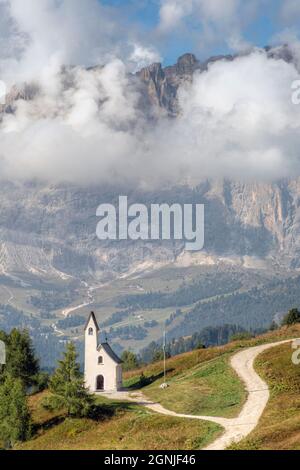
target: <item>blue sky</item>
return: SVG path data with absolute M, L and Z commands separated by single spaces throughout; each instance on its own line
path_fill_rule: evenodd
M 164 59 L 165 64 L 170 64 L 175 62 L 178 56 L 186 52 L 193 52 L 200 58 L 204 59 L 209 55 L 232 52 L 231 48 L 226 40 L 226 32 L 220 37 L 208 44 L 203 39 L 202 35 L 204 26 L 195 16 L 199 11 L 196 6 L 194 11 L 185 17 L 182 22 L 167 33 L 158 35 L 157 31 L 160 21 L 160 10 L 163 4 L 175 2 L 185 4 L 191 1 L 202 3 L 209 2 L 209 0 L 99 0 L 103 4 L 116 9 L 132 25 L 139 28 L 141 36 L 145 35 L 147 44 L 151 41 Z M 262 47 L 274 42 L 274 37 L 283 31 L 297 31 L 300 20 L 300 0 L 224 0 L 223 5 L 230 1 L 237 4 L 241 1 L 240 8 L 236 10 L 235 22 L 240 22 L 240 28 L 243 39 L 250 44 Z M 254 10 L 250 15 L 245 11 L 245 4 L 248 8 L 253 6 Z M 222 2 L 222 0 L 210 0 L 211 2 Z M 288 13 L 283 20 L 283 11 Z M 297 7 L 299 3 L 299 12 Z

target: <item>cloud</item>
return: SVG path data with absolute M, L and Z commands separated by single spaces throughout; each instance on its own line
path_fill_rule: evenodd
M 106 66 L 89 71 L 80 67 L 69 69 L 56 75 L 57 86 L 49 94 L 49 88 L 41 86 L 34 99 L 29 101 L 21 100 L 17 102 L 15 112 L 4 116 L 1 126 L 0 168 L 2 176 L 11 179 L 26 178 L 24 179 L 37 178 L 53 181 L 63 180 L 86 183 L 103 181 L 110 177 L 121 177 L 130 166 L 129 155 L 134 157 L 137 135 L 132 133 L 138 121 L 139 113 L 137 104 L 139 96 L 133 84 L 129 83 L 127 71 L 122 61 L 114 60 Z
M 129 58 L 129 62 L 132 62 L 134 65 L 134 72 L 135 72 L 154 63 L 158 63 L 162 62 L 162 58 L 160 54 L 152 47 L 146 47 L 140 44 L 133 44 L 133 51 Z
M 160 10 L 160 22 L 159 29 L 163 32 L 169 32 L 173 30 L 181 23 L 181 21 L 192 13 L 194 5 L 194 0 L 181 1 L 183 0 L 166 0 L 162 2 Z
M 23 0 L 0 0 L 2 41 L 5 46 L 0 50 L 0 72 L 2 78 L 11 84 L 16 82 L 36 79 L 42 73 L 51 73 L 50 69 L 54 69 L 54 74 L 61 65 L 91 65 L 107 63 L 117 57 L 127 58 L 131 55 L 133 60 L 147 62 L 150 58 L 158 55 L 151 45 L 144 45 L 134 28 L 130 28 L 125 19 L 119 17 L 119 12 L 102 4 L 99 0 L 34 0 L 26 0 L 26 8 Z
M 0 122 L 0 136 L 4 138 L 0 146 L 0 175 L 11 179 L 37 177 L 55 181 L 59 179 L 86 182 L 90 179 L 99 181 L 105 179 L 111 170 L 113 177 L 117 165 L 122 173 L 122 155 L 134 154 L 137 135 L 132 136 L 132 130 L 141 119 L 137 103 L 139 94 L 129 81 L 127 72 L 160 57 L 151 45 L 145 46 L 142 40 L 112 8 L 105 7 L 97 0 L 26 0 L 26 8 L 23 0 L 0 0 L 1 41 L 4 46 L 0 50 L 0 78 L 5 81 L 8 89 L 16 84 L 21 90 L 25 83 L 33 96 L 31 100 L 20 100 L 15 103 L 14 113 L 5 115 Z M 86 70 L 87 66 L 105 64 L 92 70 Z M 124 162 L 124 171 L 129 164 Z
M 293 64 L 288 64 L 281 60 L 269 59 L 263 51 L 257 51 L 247 56 L 241 57 L 232 62 L 220 61 L 211 66 L 208 71 L 195 77 L 194 82 L 186 89 L 182 88 L 179 94 L 182 115 L 169 131 L 170 135 L 164 138 L 166 142 L 173 142 L 170 151 L 175 161 L 181 161 L 181 175 L 185 173 L 186 179 L 193 177 L 196 181 L 202 177 L 226 177 L 230 178 L 270 180 L 300 174 L 300 157 L 299 153 L 300 137 L 300 109 L 291 103 L 291 84 L 299 75 Z
M 130 78 L 122 61 L 114 60 L 104 67 L 88 71 L 79 67 L 68 70 L 58 76 L 58 85 L 52 95 L 42 89 L 32 101 L 19 101 L 15 114 L 9 114 L 4 117 L 1 127 L 0 167 L 2 175 L 8 178 L 39 178 L 54 181 L 63 180 L 87 184 L 100 182 L 123 183 L 145 186 L 158 186 L 186 182 L 194 182 L 209 177 L 223 177 L 243 179 L 273 179 L 300 174 L 300 111 L 291 101 L 291 83 L 299 76 L 294 65 L 280 60 L 270 59 L 263 51 L 257 51 L 231 62 L 220 61 L 210 66 L 207 72 L 196 74 L 193 83 L 182 87 L 179 92 L 180 115 L 175 121 L 161 117 L 154 123 L 149 123 L 139 107 L 140 94 L 135 81 Z
M 11 53 L 1 56 L 0 64 L 3 73 L 13 81 L 26 81 L 31 100 L 19 99 L 14 105 L 14 112 L 3 115 L 0 122 L 0 177 L 12 180 L 36 178 L 52 182 L 66 181 L 83 184 L 120 183 L 144 187 L 160 187 L 164 185 L 188 182 L 196 183 L 203 178 L 212 177 L 270 180 L 287 176 L 300 175 L 300 108 L 291 103 L 291 83 L 300 77 L 296 65 L 269 58 L 264 51 L 255 50 L 232 61 L 220 61 L 210 65 L 208 71 L 196 73 L 192 83 L 182 83 L 178 95 L 180 113 L 176 119 L 169 119 L 163 113 L 150 120 L 142 108 L 142 91 L 137 79 L 127 71 L 160 59 L 152 47 L 133 37 L 121 41 L 112 33 L 118 30 L 116 18 L 94 0 L 79 1 L 29 0 L 25 12 L 20 0 L 1 0 L 0 7 L 6 15 L 6 33 Z M 216 1 L 209 5 L 203 1 L 202 10 L 215 25 L 223 20 Z M 226 23 L 230 25 L 238 2 L 232 2 Z M 88 69 L 83 66 L 99 61 L 102 65 Z
M 226 42 L 234 50 L 246 49 L 249 45 L 243 37 L 241 30 L 245 19 L 252 19 L 257 7 L 257 0 L 250 2 L 243 2 L 239 0 L 208 0 L 162 0 L 160 11 L 160 21 L 158 29 L 162 34 L 168 34 L 172 32 L 177 28 L 185 28 L 189 31 L 195 31 L 199 42 L 205 43 L 220 42 Z
M 281 6 L 279 14 L 282 21 L 286 24 L 294 24 L 299 20 L 300 16 L 300 5 L 298 0 L 284 0 L 281 5 Z
M 114 25 L 97 0 L 88 0 L 84 3 L 78 0 L 66 0 L 62 1 L 50 0 L 27 0 L 25 9 L 23 0 L 1 0 L 1 6 L 5 13 L 2 21 L 11 26 L 7 39 L 10 43 L 12 48 L 19 50 L 18 54 L 11 54 L 9 58 L 2 55 L 0 63 L 2 76 L 8 81 L 28 80 L 36 78 L 43 69 L 48 67 L 50 63 L 64 64 L 92 63 L 96 61 L 104 51 L 108 51 L 109 41 L 114 33 Z M 20 46 L 20 37 L 24 38 L 23 47 Z

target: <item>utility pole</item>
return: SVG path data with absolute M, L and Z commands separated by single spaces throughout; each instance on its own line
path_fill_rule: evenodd
M 164 330 L 164 342 L 163 346 L 164 354 L 164 384 L 166 384 L 166 330 Z
M 165 389 L 169 387 L 168 386 L 166 378 L 166 330 L 164 330 L 163 339 L 163 345 L 164 363 L 164 382 L 160 387 L 161 389 Z

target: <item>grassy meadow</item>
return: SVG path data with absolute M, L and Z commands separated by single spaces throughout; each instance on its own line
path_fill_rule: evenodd
M 201 449 L 222 433 L 222 428 L 215 424 L 201 421 L 168 417 L 156 414 L 142 407 L 129 403 L 110 401 L 104 398 L 97 398 L 100 418 L 98 420 L 66 418 L 65 414 L 54 414 L 44 410 L 42 403 L 45 394 L 40 394 L 30 398 L 30 406 L 32 411 L 36 435 L 32 440 L 17 446 L 15 450 L 160 450 L 194 450 Z
M 56 414 L 45 410 L 41 403 L 47 392 L 29 397 L 34 426 L 34 437 L 28 442 L 15 446 L 18 450 L 195 450 L 203 448 L 222 434 L 222 428 L 216 424 L 202 421 L 160 415 L 134 403 L 113 401 L 97 396 L 98 418 L 92 419 L 68 419 L 64 413 Z M 145 396 L 159 402 L 168 409 L 184 414 L 232 417 L 237 416 L 246 398 L 244 386 L 230 367 L 230 357 L 236 352 L 244 348 L 300 336 L 300 324 L 287 328 L 283 328 L 249 340 L 236 341 L 224 346 L 192 351 L 167 360 L 167 378 L 169 387 L 166 391 L 159 388 L 163 380 L 163 362 L 158 362 L 125 374 L 125 384 L 131 391 L 141 390 Z M 300 366 L 292 365 L 291 358 L 292 350 L 290 344 L 272 348 L 258 357 L 256 364 L 257 371 L 270 385 L 271 397 L 264 414 L 258 426 L 250 436 L 233 448 L 240 449 L 300 449 Z M 141 373 L 148 380 L 147 386 L 140 386 Z

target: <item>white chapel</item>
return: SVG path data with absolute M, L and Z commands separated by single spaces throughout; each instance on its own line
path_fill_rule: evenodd
M 98 343 L 98 337 L 100 330 L 94 313 L 93 311 L 90 315 L 85 327 L 85 369 L 84 373 L 85 377 L 85 384 L 88 390 L 93 393 L 111 391 L 118 391 L 122 389 L 122 362 L 118 356 L 116 355 L 107 342 L 103 343 Z

